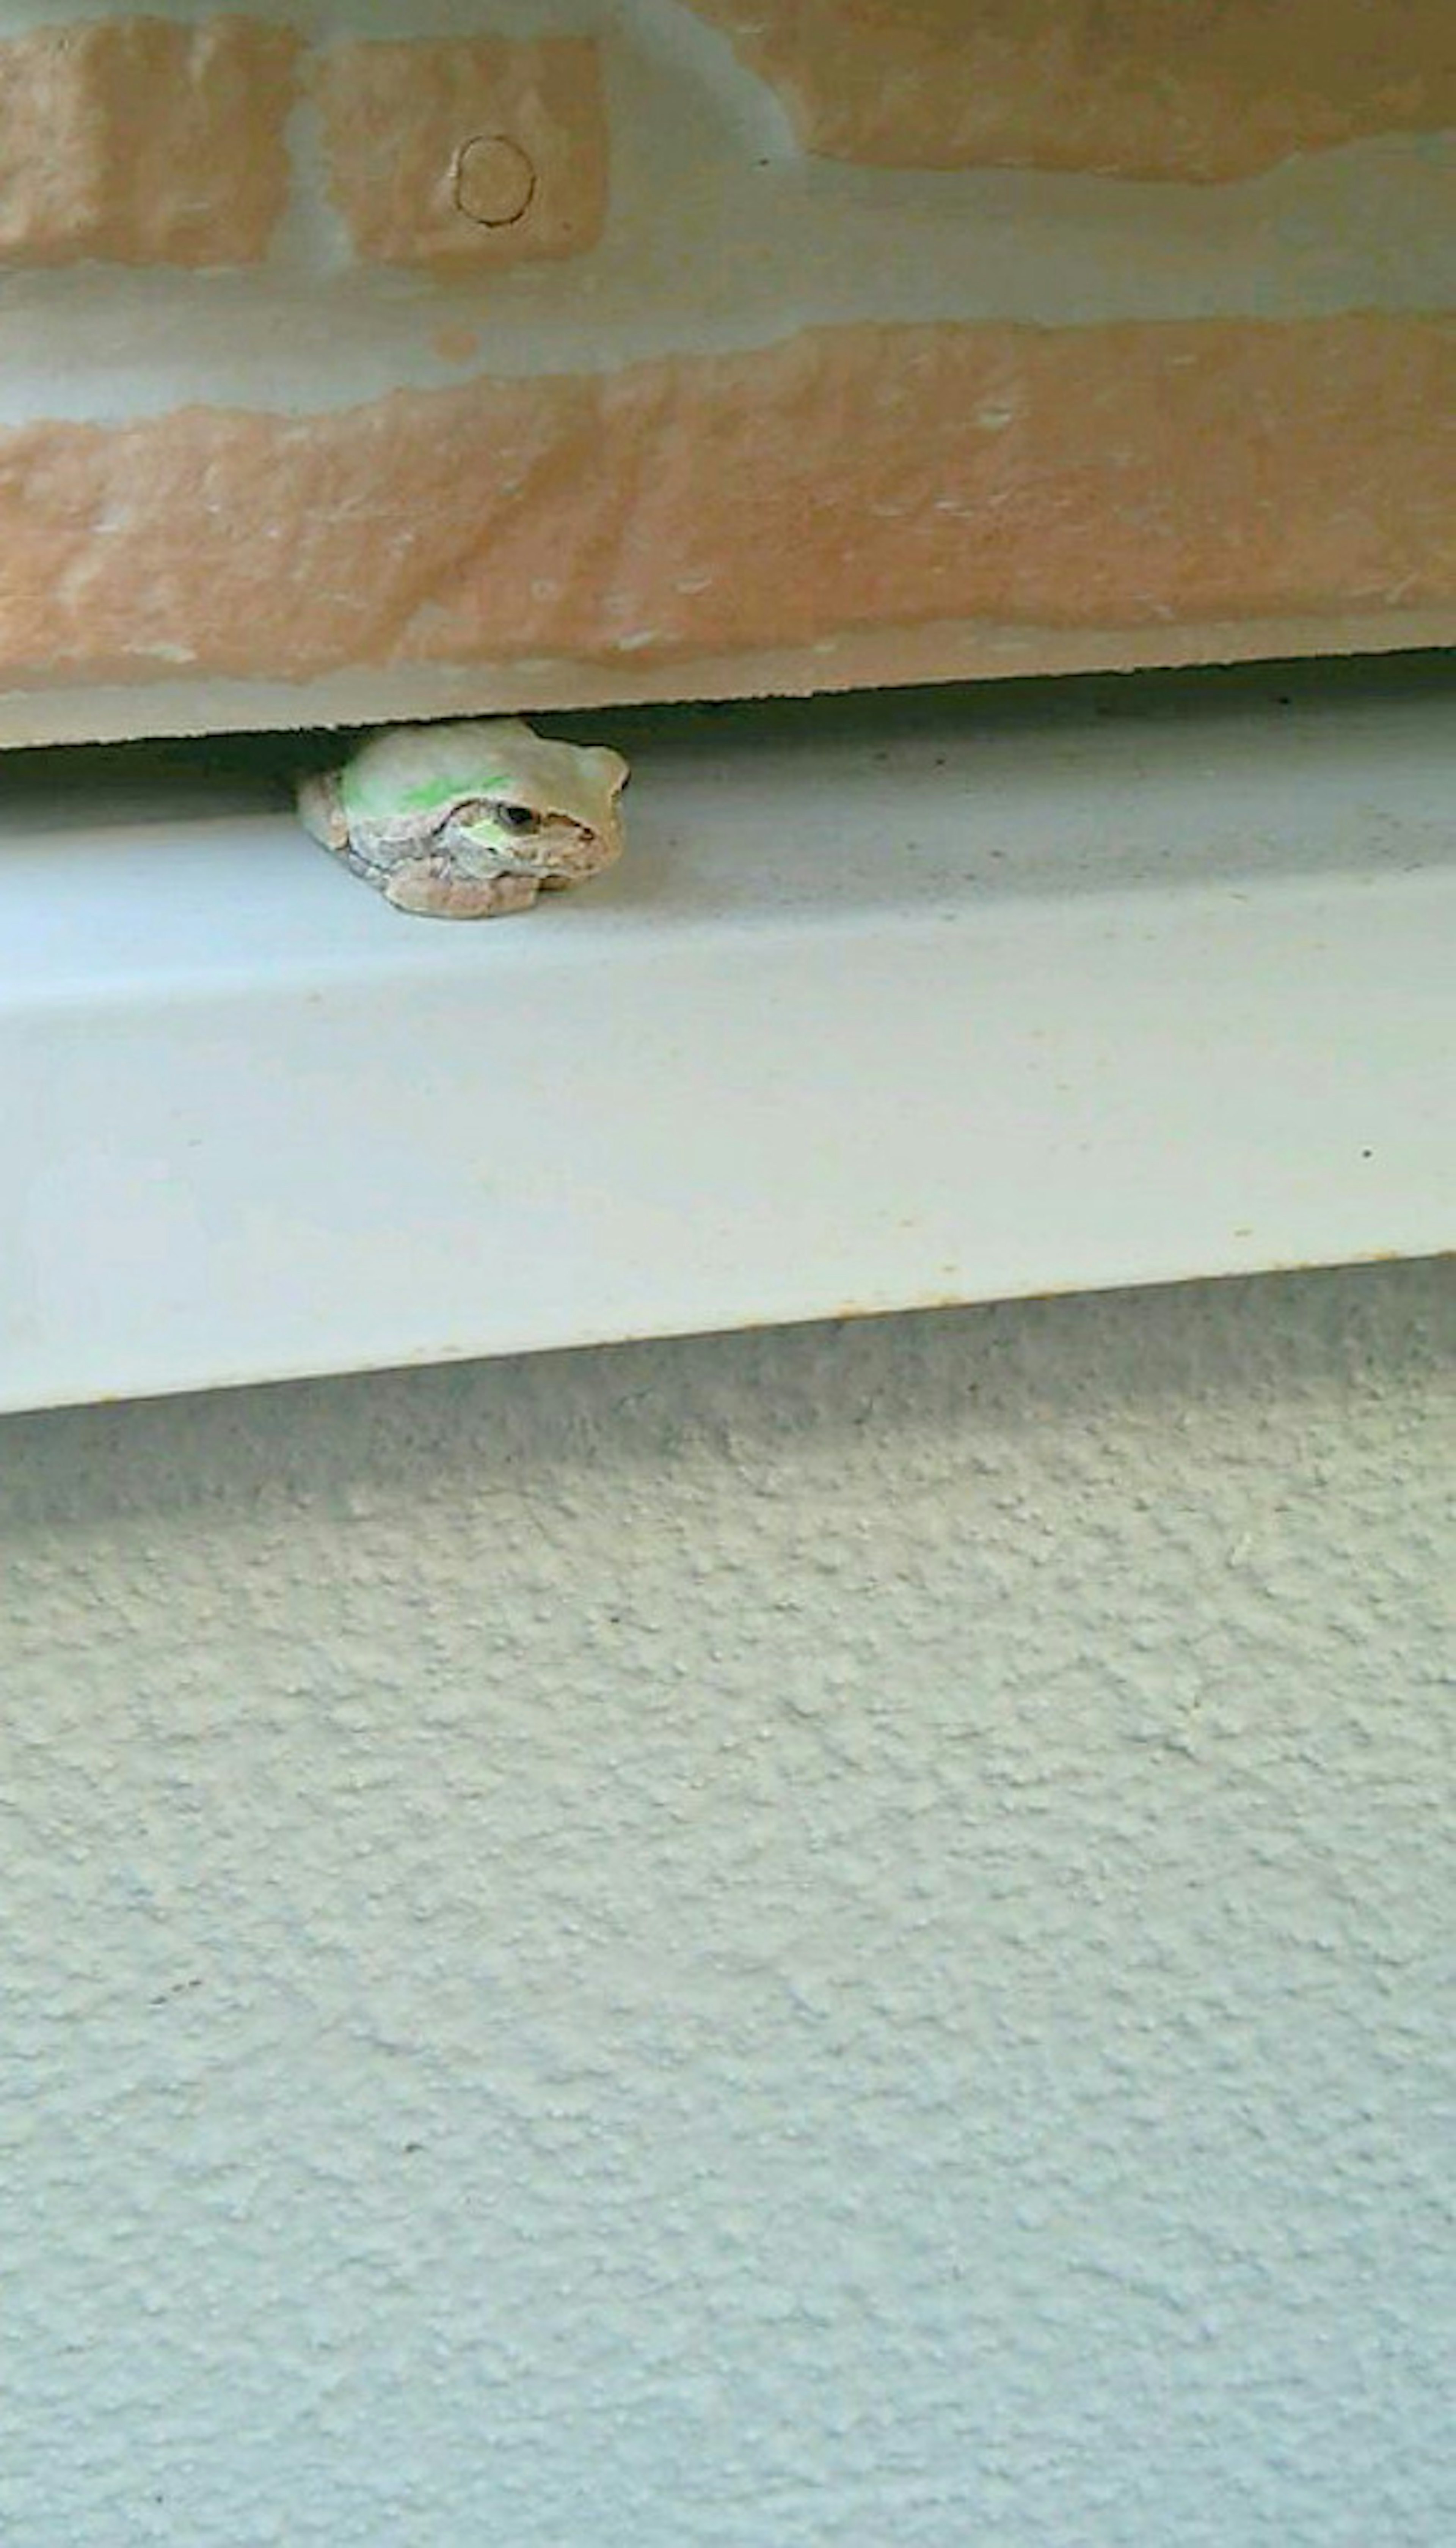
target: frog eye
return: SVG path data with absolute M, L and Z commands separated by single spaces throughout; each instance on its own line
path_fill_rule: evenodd
M 502 802 L 498 804 L 496 810 L 500 820 L 506 830 L 519 834 L 534 832 L 541 827 L 542 816 L 532 809 L 517 803 Z

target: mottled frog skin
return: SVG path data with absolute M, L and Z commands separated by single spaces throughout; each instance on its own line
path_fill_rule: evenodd
M 624 847 L 619 800 L 628 775 L 626 761 L 608 748 L 586 748 L 541 737 L 519 720 L 501 719 L 388 729 L 365 742 L 341 768 L 306 778 L 299 787 L 299 812 L 310 833 L 403 912 L 447 919 L 486 919 L 528 908 L 539 895 L 586 881 L 614 863 Z

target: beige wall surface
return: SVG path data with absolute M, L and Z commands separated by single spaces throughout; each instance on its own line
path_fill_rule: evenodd
M 0 1423 L 4 2022 L 0 2537 L 16 2548 L 1449 2548 L 1456 2495 L 1451 2415 L 1452 1522 L 1456 1335 L 1450 1269 L 1415 1265 L 587 1354 Z
M 284 0 L 251 13 L 15 0 L 0 7 L 0 740 L 758 690 L 1448 641 L 1456 631 L 1456 46 L 1449 0 Z

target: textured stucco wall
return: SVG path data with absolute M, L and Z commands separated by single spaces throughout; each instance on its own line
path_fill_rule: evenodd
M 1450 1531 L 1456 1346 L 1450 1274 L 1419 1266 L 684 1344 L 32 1419 L 0 1426 L 6 2040 L 0 2527 L 7 2548 L 1445 2548 L 1456 2533 L 1451 2190 Z

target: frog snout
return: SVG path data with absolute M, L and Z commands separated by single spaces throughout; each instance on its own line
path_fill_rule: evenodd
M 550 872 L 574 876 L 592 871 L 602 861 L 602 847 L 597 835 L 587 825 L 559 818 L 540 842 L 541 864 Z
M 464 876 L 484 876 L 502 873 L 529 875 L 539 872 L 542 863 L 539 853 L 541 845 L 529 839 L 506 844 L 488 820 L 488 808 L 465 807 L 452 815 L 439 834 L 439 847 Z
M 591 827 L 563 816 L 550 817 L 537 832 L 524 831 L 503 837 L 495 807 L 464 804 L 454 809 L 438 835 L 438 847 L 464 876 L 503 874 L 572 881 L 591 874 L 602 862 L 601 844 Z

